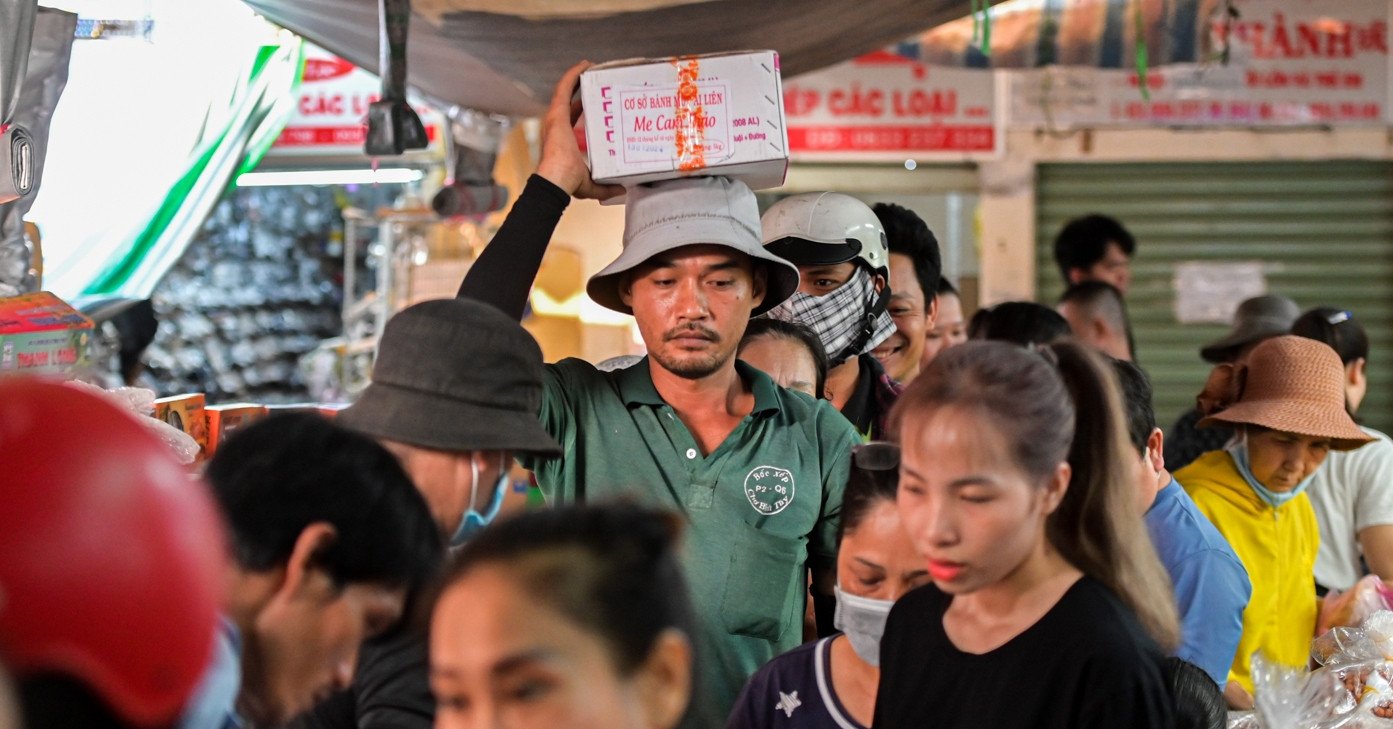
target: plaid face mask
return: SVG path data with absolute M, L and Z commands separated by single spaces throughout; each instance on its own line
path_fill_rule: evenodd
M 888 287 L 878 294 L 874 288 L 874 281 L 869 271 L 858 266 L 852 278 L 840 288 L 823 296 L 813 296 L 799 292 L 781 304 L 769 310 L 764 316 L 807 326 L 816 333 L 834 367 L 853 357 L 870 351 L 887 339 L 895 330 L 894 322 L 885 309 L 890 293 Z

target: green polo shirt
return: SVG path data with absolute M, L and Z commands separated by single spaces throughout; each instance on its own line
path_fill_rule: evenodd
M 837 528 L 852 447 L 860 441 L 854 427 L 828 403 L 779 387 L 764 373 L 737 360 L 737 373 L 754 393 L 754 408 L 715 451 L 703 457 L 693 436 L 655 389 L 646 358 L 631 367 L 606 374 L 585 361 L 569 359 L 547 367 L 540 419 L 563 448 L 563 456 L 552 460 L 522 459 L 551 503 L 624 498 L 682 513 L 687 522 L 681 553 L 702 633 L 696 637 L 701 676 L 711 707 L 724 718 L 747 678 L 767 661 L 801 643 L 809 557 L 831 564 L 835 560 Z

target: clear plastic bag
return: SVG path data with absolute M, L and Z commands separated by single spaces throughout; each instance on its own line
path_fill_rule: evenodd
M 1317 623 L 1317 634 L 1322 634 L 1334 628 L 1356 626 L 1378 612 L 1393 609 L 1393 589 L 1389 588 L 1378 576 L 1368 575 L 1361 579 L 1349 590 L 1344 592 L 1332 591 L 1326 595 L 1322 601 L 1320 613 Z
M 1324 670 L 1313 673 L 1275 663 L 1258 654 L 1253 657 L 1251 673 L 1255 690 L 1254 695 L 1256 712 L 1264 729 L 1310 729 L 1321 726 L 1336 716 L 1336 709 L 1348 693 L 1330 670 Z
M 193 464 L 200 452 L 200 447 L 197 441 L 191 436 L 165 422 L 152 417 L 155 397 L 155 392 L 144 388 L 120 387 L 108 390 L 83 382 L 74 380 L 66 383 L 70 386 L 96 393 L 102 396 L 136 416 L 138 421 L 164 443 L 183 466 Z

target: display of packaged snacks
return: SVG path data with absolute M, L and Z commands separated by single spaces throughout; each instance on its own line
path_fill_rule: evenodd
M 236 430 L 255 420 L 265 417 L 268 413 L 268 408 L 262 405 L 245 403 L 206 406 L 207 424 L 207 441 L 206 454 L 209 458 L 216 452 L 219 445 Z
M 158 419 L 189 435 L 198 443 L 200 450 L 199 461 L 206 460 L 208 452 L 208 438 L 206 404 L 206 396 L 200 392 L 155 399 L 153 416 Z
M 774 188 L 784 183 L 788 165 L 788 147 L 778 55 L 772 51 L 748 51 L 664 59 L 631 59 L 594 66 L 583 73 L 580 80 L 586 149 L 593 179 L 598 182 L 629 185 L 695 175 L 723 175 L 743 181 L 752 189 Z
M 94 324 L 90 319 L 50 292 L 38 292 L 0 299 L 0 373 L 11 373 L 71 375 L 87 365 Z

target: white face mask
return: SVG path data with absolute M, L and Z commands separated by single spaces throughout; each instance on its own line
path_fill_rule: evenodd
M 880 656 L 880 643 L 893 601 L 875 599 L 849 594 L 837 586 L 835 592 L 837 603 L 834 619 L 834 626 L 845 634 L 857 656 L 871 666 L 879 666 Z

